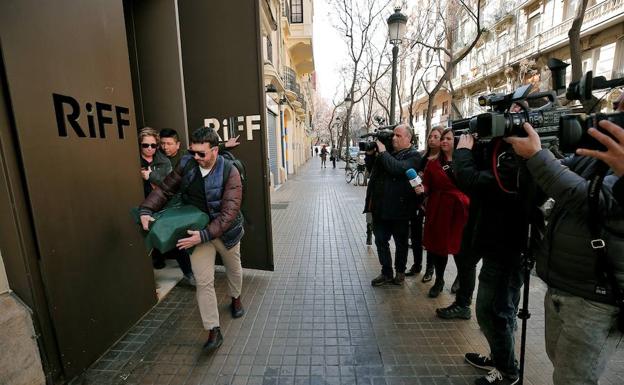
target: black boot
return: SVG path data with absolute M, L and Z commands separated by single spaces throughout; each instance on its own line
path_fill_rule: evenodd
M 423 266 L 414 264 L 405 274 L 407 276 L 414 276 L 419 274 Z
M 444 280 L 436 277 L 436 280 L 434 284 L 431 288 L 428 294 L 430 298 L 437 298 L 442 291 L 444 286 Z
M 434 271 L 433 267 L 429 268 L 429 266 L 426 270 L 424 276 L 423 274 L 422 282 L 425 283 L 426 283 L 432 280 L 434 272 Z

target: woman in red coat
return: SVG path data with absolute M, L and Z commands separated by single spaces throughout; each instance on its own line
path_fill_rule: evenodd
M 444 287 L 444 274 L 449 254 L 457 254 L 460 249 L 463 230 L 468 218 L 469 198 L 456 187 L 451 166 L 454 144 L 453 132 L 447 128 L 442 135 L 440 146 L 441 153 L 437 159 L 429 161 L 424 169 L 423 184 L 414 188 L 417 194 L 427 193 L 426 214 L 423 243 L 428 253 L 428 258 L 433 258 L 436 276 L 435 282 L 428 295 L 433 298 L 438 296 Z

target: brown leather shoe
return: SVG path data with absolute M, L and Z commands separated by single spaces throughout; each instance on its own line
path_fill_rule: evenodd
M 232 301 L 230 306 L 231 314 L 233 318 L 238 318 L 242 317 L 245 313 L 245 311 L 241 303 L 240 296 L 236 298 L 232 297 Z
M 214 327 L 214 328 L 210 330 L 209 336 L 207 342 L 203 345 L 203 349 L 206 351 L 212 350 L 217 348 L 221 346 L 223 342 L 223 337 L 220 331 L 220 327 Z

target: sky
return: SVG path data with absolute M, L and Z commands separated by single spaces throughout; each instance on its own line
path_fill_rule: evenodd
M 315 68 L 317 80 L 317 91 L 324 99 L 331 100 L 340 84 L 339 72 L 341 64 L 349 61 L 346 44 L 344 40 L 334 27 L 335 22 L 332 19 L 332 13 L 335 12 L 330 4 L 330 0 L 313 0 L 314 6 L 313 29 L 313 44 Z M 378 31 L 379 34 L 387 34 L 387 29 L 382 27 Z M 382 13 L 382 17 L 386 18 L 391 14 L 391 9 L 386 12 Z M 415 0 L 408 0 L 405 2 L 409 5 L 413 4 Z M 337 95 L 335 99 L 341 99 L 344 95 Z
M 348 60 L 345 43 L 334 27 L 330 14 L 332 10 L 328 0 L 314 0 L 313 39 L 314 60 L 317 79 L 317 91 L 324 99 L 331 100 L 335 93 L 339 82 L 338 72 L 342 63 Z

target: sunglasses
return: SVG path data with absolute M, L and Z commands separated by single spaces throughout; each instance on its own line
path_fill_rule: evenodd
M 188 153 L 192 156 L 198 155 L 201 158 L 205 158 L 206 156 L 206 152 L 202 151 L 194 151 L 190 149 L 188 149 Z M 213 147 L 216 148 L 218 147 Z
M 153 150 L 154 149 L 158 148 L 158 146 L 157 144 L 141 143 L 141 147 L 145 149 L 150 148 L 150 146 Z

